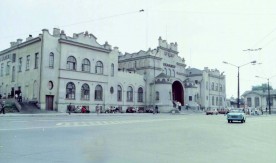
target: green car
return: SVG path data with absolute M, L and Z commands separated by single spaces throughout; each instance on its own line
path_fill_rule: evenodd
M 244 111 L 241 109 L 232 109 L 227 115 L 227 117 L 228 123 L 232 123 L 234 121 L 241 121 L 239 122 L 244 123 L 246 121 L 246 117 Z

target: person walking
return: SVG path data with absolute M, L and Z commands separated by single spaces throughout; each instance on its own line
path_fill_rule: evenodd
M 71 103 L 70 103 L 67 108 L 68 113 L 70 116 L 72 107 Z
M 1 113 L 5 114 L 5 101 L 1 101 L 3 102 L 0 102 L 0 113 L 3 112 Z
M 97 115 L 99 115 L 100 111 L 99 103 L 98 105 L 97 103 L 96 108 Z
M 158 110 L 158 106 L 156 104 L 155 109 L 156 113 L 160 112 Z

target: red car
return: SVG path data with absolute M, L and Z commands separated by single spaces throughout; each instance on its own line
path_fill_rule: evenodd
M 206 115 L 215 115 L 213 114 L 217 115 L 218 113 L 219 112 L 215 109 L 209 109 L 207 110 L 206 111 Z

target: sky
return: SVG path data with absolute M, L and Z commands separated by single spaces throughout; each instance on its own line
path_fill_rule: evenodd
M 197 68 L 203 70 L 205 66 L 211 69 L 217 69 L 225 74 L 226 78 L 226 93 L 227 97 L 237 97 L 237 74 L 238 70 L 237 66 L 240 66 L 240 95 L 247 90 L 251 90 L 252 86 L 259 85 L 266 83 L 268 77 L 272 87 L 276 89 L 276 20 L 276 0 L 177 0 L 57 0 L 1 0 L 0 23 L 0 51 L 10 47 L 10 42 L 15 41 L 19 38 L 26 39 L 29 35 L 38 36 L 42 29 L 46 28 L 52 33 L 52 28 L 59 28 L 64 31 L 67 35 L 71 36 L 75 33 L 87 31 L 97 37 L 97 41 L 102 45 L 106 41 L 114 47 L 118 47 L 121 52 L 133 53 L 142 50 L 153 49 L 158 46 L 158 39 L 160 35 L 164 39 L 170 42 L 177 42 L 180 56 L 184 58 L 187 66 Z M 246 63 L 256 60 L 258 64 L 252 65 Z M 256 51 L 250 51 L 246 49 L 260 49 Z M 233 64 L 224 64 L 223 61 Z M 139 12 L 142 8 L 145 12 Z M 255 78 L 259 76 L 263 78 Z

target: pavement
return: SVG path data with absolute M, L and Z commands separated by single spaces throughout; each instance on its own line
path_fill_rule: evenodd
M 0 118 L 2 116 L 98 116 L 98 114 L 93 112 L 91 113 L 72 113 L 69 115 L 68 113 L 53 111 L 40 110 L 36 109 L 38 110 L 26 111 L 16 112 L 10 113 L 0 114 Z M 100 116 L 115 116 L 132 115 L 152 115 L 152 113 L 101 113 Z M 197 114 L 204 114 L 204 112 L 196 110 L 183 110 L 178 113 L 157 113 L 160 114 L 171 114 L 180 115 Z

